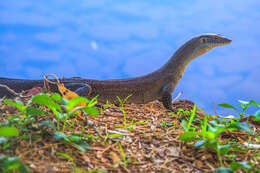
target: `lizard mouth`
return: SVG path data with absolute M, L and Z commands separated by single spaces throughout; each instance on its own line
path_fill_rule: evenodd
M 212 42 L 213 46 L 221 46 L 229 44 L 233 41 L 227 38 L 222 37 L 222 39 L 220 40 L 216 40 Z

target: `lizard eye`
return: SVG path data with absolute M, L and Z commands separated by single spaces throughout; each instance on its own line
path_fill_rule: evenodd
M 201 41 L 202 43 L 206 43 L 207 39 L 206 41 L 206 38 L 202 38 Z

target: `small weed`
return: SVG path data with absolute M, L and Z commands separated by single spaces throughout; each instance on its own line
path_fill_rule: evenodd
M 20 158 L 19 156 L 15 157 L 4 155 L 0 155 L 0 172 L 6 173 L 9 172 L 16 170 L 17 170 L 24 173 L 28 173 L 30 172 L 27 166 L 26 166 L 22 163 Z M 19 131 L 17 128 L 8 126 L 1 126 L 0 129 L 0 145 L 4 147 L 2 148 L 5 149 L 10 148 L 13 142 L 13 138 L 10 137 L 16 137 L 19 135 Z M 8 154 L 8 152 L 5 153 Z
M 222 133 L 228 131 L 235 131 L 233 130 L 241 131 L 245 131 L 252 135 L 258 136 L 249 126 L 246 126 L 239 122 L 239 119 L 227 119 L 223 118 L 222 120 L 216 119 L 208 122 L 208 117 L 206 114 L 203 120 L 200 120 L 200 130 L 196 130 L 196 128 L 191 128 L 191 125 L 194 119 L 196 110 L 196 105 L 194 105 L 193 109 L 190 115 L 191 115 L 188 124 L 184 119 L 182 122 L 183 127 L 186 131 L 180 135 L 179 139 L 185 142 L 198 141 L 194 144 L 197 149 L 203 146 L 209 149 L 212 149 L 216 151 L 219 162 L 220 168 L 215 169 L 218 172 L 232 172 L 238 169 L 245 169 L 249 171 L 253 168 L 246 162 L 236 162 L 233 156 L 228 154 L 230 150 L 236 148 L 231 144 L 226 144 L 220 141 L 219 138 Z M 240 101 L 243 110 L 239 114 L 241 118 L 245 116 L 245 111 L 249 105 L 258 106 L 258 104 L 253 101 L 248 102 L 244 102 Z M 231 156 L 229 157 L 232 161 L 229 168 L 224 168 L 223 159 L 224 156 Z M 230 108 L 238 110 L 231 105 L 227 104 L 220 104 L 221 106 Z M 178 111 L 183 113 L 183 110 Z
M 17 170 L 18 171 L 22 173 L 30 173 L 30 171 L 28 167 L 22 163 L 20 157 L 11 157 L 0 155 L 0 172 L 6 173 Z
M 90 170 L 84 171 L 76 166 L 76 165 L 73 158 L 69 155 L 65 153 L 62 153 L 56 152 L 56 154 L 64 157 L 71 161 L 73 166 L 72 166 L 75 173 L 106 173 L 106 171 L 100 170 L 94 169 L 96 170 Z
M 234 106 L 227 103 L 223 103 L 219 104 L 218 105 L 222 107 L 232 109 L 234 110 L 239 114 L 240 118 L 245 118 L 243 117 L 247 116 L 245 113 L 247 109 L 248 109 L 250 105 L 260 108 L 260 104 L 259 106 L 254 100 L 247 101 L 239 100 L 237 101 L 240 102 L 239 106 L 241 106 L 242 110 L 243 111 L 238 111 L 240 110 L 234 107 Z M 259 115 L 256 114 L 255 116 L 258 116 L 259 119 Z
M 124 128 L 127 129 L 127 125 L 126 114 L 123 107 L 124 107 L 124 105 L 128 99 L 129 98 L 133 95 L 131 94 L 127 96 L 123 101 L 117 96 L 117 98 L 120 104 L 120 109 L 123 114 L 124 118 Z
M 16 100 L 0 99 L 0 101 L 8 105 L 13 106 L 18 110 L 13 115 L 8 117 L 8 121 L 4 123 L 0 122 L 0 172 L 8 173 L 9 172 L 20 172 L 25 173 L 30 172 L 29 168 L 21 161 L 22 155 L 15 155 L 18 146 L 16 145 L 17 141 L 26 140 L 41 140 L 45 137 L 41 134 L 50 134 L 55 141 L 61 141 L 57 143 L 66 144 L 78 149 L 81 152 L 85 153 L 90 149 L 89 142 L 96 138 L 85 133 L 85 126 L 80 129 L 75 127 L 78 122 L 72 117 L 77 116 L 79 111 L 84 112 L 89 115 L 96 116 L 100 113 L 94 106 L 97 102 L 96 98 L 89 100 L 83 97 L 74 98 L 68 101 L 57 94 L 40 94 L 32 97 L 27 103 Z M 194 142 L 196 148 L 205 147 L 206 149 L 215 151 L 219 167 L 214 171 L 219 172 L 234 172 L 240 170 L 247 172 L 254 171 L 257 169 L 259 159 L 254 159 L 255 163 L 253 161 L 247 162 L 238 160 L 233 151 L 247 152 L 250 144 L 254 142 L 253 136 L 259 137 L 256 132 L 251 129 L 250 122 L 242 123 L 239 121 L 247 116 L 246 112 L 250 106 L 260 107 L 254 100 L 248 102 L 240 100 L 241 111 L 233 106 L 228 104 L 220 104 L 220 106 L 233 109 L 237 111 L 240 117 L 231 119 L 225 118 L 212 117 L 205 115 L 203 120 L 196 116 L 196 104 L 191 111 L 179 109 L 177 115 L 188 115 L 189 119 L 182 119 L 182 125 L 185 131 L 184 133 L 179 135 L 179 139 L 185 142 Z M 112 139 L 120 150 L 121 159 L 119 155 L 119 162 L 125 170 L 129 163 L 134 161 L 126 157 L 125 149 L 119 141 L 125 136 L 122 134 L 113 133 L 101 136 L 105 138 L 104 143 L 108 144 L 111 141 L 106 141 L 106 138 Z M 144 125 L 148 123 L 141 121 L 135 122 L 135 118 L 128 122 L 124 106 L 127 100 L 131 95 L 122 100 L 118 97 L 120 109 L 124 116 L 124 122 L 118 127 L 132 131 L 135 125 L 140 124 Z M 248 135 L 248 147 L 240 144 L 234 139 L 223 142 L 223 134 L 232 131 L 245 131 Z M 77 166 L 75 160 L 69 155 L 65 153 L 61 153 L 57 152 L 56 154 L 66 158 L 71 162 L 74 172 L 79 173 L 105 173 L 105 171 L 97 169 L 89 170 L 83 170 Z M 161 126 L 165 127 L 176 128 L 170 121 L 161 120 Z M 260 122 L 260 110 L 253 115 L 253 121 Z M 78 106 L 82 101 L 87 106 Z M 111 106 L 107 103 L 104 108 Z M 33 133 L 37 130 L 37 134 Z M 259 152 L 257 156 L 259 158 Z
M 126 159 L 126 156 L 123 148 L 121 144 L 121 143 L 118 142 L 118 146 L 119 146 L 122 158 L 124 166 L 125 168 L 130 161 L 130 159 Z
M 131 120 L 130 124 L 127 124 L 127 120 L 126 115 L 124 108 L 124 106 L 126 102 L 132 95 L 133 94 L 128 95 L 123 101 L 117 96 L 117 98 L 120 104 L 120 110 L 123 114 L 124 118 L 123 126 L 120 125 L 116 127 L 119 127 L 130 130 L 130 131 L 133 130 L 134 125 L 139 124 L 148 124 L 145 122 L 140 121 L 138 122 L 134 122 L 134 120 Z
M 78 134 L 72 133 L 68 135 L 65 134 L 65 130 L 72 130 L 75 123 L 71 118 L 72 115 L 77 115 L 77 111 L 83 111 L 87 114 L 93 116 L 97 116 L 98 112 L 96 108 L 92 107 L 97 103 L 96 98 L 95 98 L 90 101 L 84 97 L 80 97 L 74 98 L 68 101 L 64 99 L 58 94 L 40 94 L 34 96 L 25 104 L 20 101 L 16 100 L 12 101 L 7 99 L 2 99 L 3 103 L 13 106 L 19 110 L 15 115 L 8 117 L 8 123 L 0 123 L 0 144 L 2 148 L 5 155 L 1 155 L 0 160 L 0 172 L 8 172 L 13 170 L 17 170 L 21 172 L 29 172 L 29 170 L 21 161 L 19 156 L 13 156 L 8 153 L 10 152 L 4 152 L 8 149 L 11 148 L 17 139 L 31 139 L 32 130 L 37 130 L 44 131 L 44 126 L 52 129 L 52 131 L 48 131 L 48 133 L 52 134 L 55 140 L 60 141 L 64 141 L 73 146 L 77 148 L 82 152 L 86 152 L 86 149 L 90 149 L 90 147 L 86 141 L 90 141 L 93 137 L 88 136 L 82 132 L 83 133 Z M 38 117 L 43 115 L 44 116 L 50 116 L 52 115 L 45 110 L 47 109 L 51 110 L 51 111 L 57 120 L 56 126 L 51 120 L 46 120 L 38 122 Z M 88 106 L 82 107 L 76 107 L 80 102 L 84 102 Z M 62 104 L 64 104 L 66 110 L 62 109 Z M 37 126 L 33 125 L 36 123 L 40 124 Z M 68 121 L 72 123 L 68 126 Z M 37 139 L 42 139 L 39 135 Z

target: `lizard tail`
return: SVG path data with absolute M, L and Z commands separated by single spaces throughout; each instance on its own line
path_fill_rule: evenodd
M 43 80 L 32 80 L 18 79 L 4 78 L 0 78 L 0 98 L 4 97 L 5 95 L 8 98 L 13 97 L 14 95 L 8 91 L 6 87 L 7 87 L 14 91 L 18 93 L 22 92 L 24 90 L 28 90 L 34 87 L 41 86 L 43 86 Z

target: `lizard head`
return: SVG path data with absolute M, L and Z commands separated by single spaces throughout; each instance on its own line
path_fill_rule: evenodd
M 198 37 L 199 39 L 199 43 L 205 46 L 212 47 L 212 48 L 218 46 L 220 46 L 228 44 L 232 42 L 233 41 L 229 39 L 222 36 L 218 34 L 204 34 L 206 35 L 202 35 Z
M 215 47 L 224 45 L 228 44 L 232 42 L 233 41 L 229 39 L 217 34 L 206 34 L 193 38 L 192 41 L 194 46 L 195 44 L 192 56 L 192 60 L 193 59 L 205 53 Z

